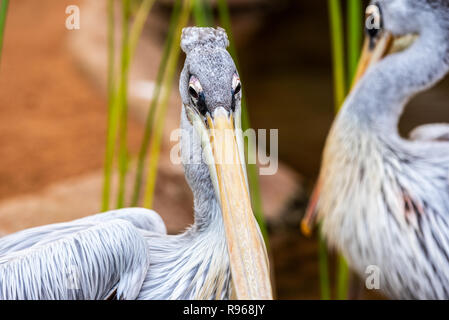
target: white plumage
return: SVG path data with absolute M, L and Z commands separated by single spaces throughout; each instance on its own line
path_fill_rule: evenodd
M 63 223 L 34 228 L 2 238 L 0 242 L 0 299 L 105 299 L 115 291 L 118 299 L 136 299 L 149 267 L 149 249 L 144 235 L 153 232 L 165 233 L 165 228 L 159 216 L 152 211 L 143 209 L 125 209 L 105 213 L 67 223 Z

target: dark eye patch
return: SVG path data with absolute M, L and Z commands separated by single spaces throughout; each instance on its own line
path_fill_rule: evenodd
M 199 96 L 197 91 L 192 87 L 190 85 L 189 89 L 189 93 L 192 98 L 197 99 L 198 99 Z
M 235 103 L 236 105 L 235 100 L 235 95 L 233 95 L 232 98 L 231 107 L 231 111 L 234 112 L 235 112 Z
M 381 29 L 379 28 L 366 28 L 366 32 L 369 36 L 371 38 L 376 38 L 380 32 Z
M 198 97 L 198 100 L 196 105 L 199 112 L 205 117 L 208 111 L 206 104 L 205 97 L 203 92 L 201 92 Z
M 237 87 L 234 89 L 234 95 L 238 94 L 240 92 L 241 88 L 241 83 L 238 83 Z

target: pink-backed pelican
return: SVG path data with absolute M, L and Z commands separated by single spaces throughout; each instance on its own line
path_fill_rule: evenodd
M 241 85 L 235 64 L 227 51 L 228 39 L 224 29 L 191 27 L 183 30 L 181 46 L 187 56 L 180 78 L 179 86 L 182 100 L 181 123 L 181 151 L 186 179 L 194 195 L 194 224 L 180 235 L 167 235 L 165 226 L 159 215 L 148 209 L 130 208 L 106 212 L 69 222 L 49 225 L 23 230 L 0 239 L 0 299 L 230 299 L 272 299 L 268 260 L 265 245 L 251 208 L 244 162 L 243 141 L 241 130 Z
M 398 134 L 398 122 L 408 101 L 415 95 L 433 86 L 449 72 L 449 0 L 376 0 L 367 9 L 366 31 L 367 37 L 355 83 L 332 127 L 326 142 L 320 175 L 303 224 L 303 230 L 310 231 L 311 224 L 317 215 L 322 224 L 322 231 L 329 243 L 343 253 L 349 264 L 364 279 L 370 274 L 379 278 L 379 288 L 390 298 L 419 299 L 449 299 L 449 124 L 432 124 L 416 128 L 407 140 Z

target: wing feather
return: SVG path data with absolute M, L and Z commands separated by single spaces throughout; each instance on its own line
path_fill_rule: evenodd
M 0 238 L 0 257 L 6 254 L 32 247 L 39 243 L 47 243 L 54 241 L 71 234 L 91 227 L 96 224 L 113 220 L 120 219 L 125 220 L 131 223 L 137 228 L 166 235 L 166 228 L 164 223 L 160 216 L 155 212 L 151 210 L 140 208 L 127 208 L 105 212 L 68 222 L 51 224 L 23 230 L 7 236 Z
M 145 240 L 140 231 L 132 223 L 119 219 L 98 223 L 52 242 L 44 244 L 37 244 L 29 248 L 0 257 L 0 299 L 105 299 L 116 289 L 118 299 L 135 299 L 138 295 L 149 266 L 149 251 Z
M 420 126 L 414 129 L 410 134 L 410 139 L 414 140 L 429 141 L 449 141 L 449 124 L 442 123 L 440 124 L 428 124 Z

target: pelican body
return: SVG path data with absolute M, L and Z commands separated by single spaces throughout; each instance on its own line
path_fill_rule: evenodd
M 364 279 L 368 276 L 369 266 L 376 266 L 380 272 L 380 288 L 389 298 L 404 299 L 449 299 L 449 124 L 425 125 L 414 130 L 408 139 L 398 135 L 398 122 L 405 106 L 413 96 L 431 87 L 444 77 L 449 70 L 449 0 L 378 0 L 371 3 L 367 10 L 367 25 L 378 25 L 378 29 L 367 29 L 367 37 L 355 83 L 331 129 L 326 142 L 319 178 L 303 223 L 303 228 L 307 231 L 315 215 L 322 223 L 322 231 L 330 245 L 341 251 L 351 267 Z
M 167 235 L 165 226 L 159 215 L 153 211 L 140 208 L 129 208 L 103 213 L 73 221 L 28 229 L 0 239 L 0 299 L 230 299 L 272 299 L 272 294 L 265 246 L 251 209 L 244 162 L 243 143 L 240 127 L 241 102 L 241 85 L 234 62 L 226 50 L 228 39 L 223 29 L 193 27 L 182 30 L 181 47 L 187 55 L 179 86 L 183 104 L 181 114 L 181 151 L 186 179 L 194 195 L 194 224 L 181 235 Z M 223 154 L 230 156 L 232 161 L 222 161 Z

